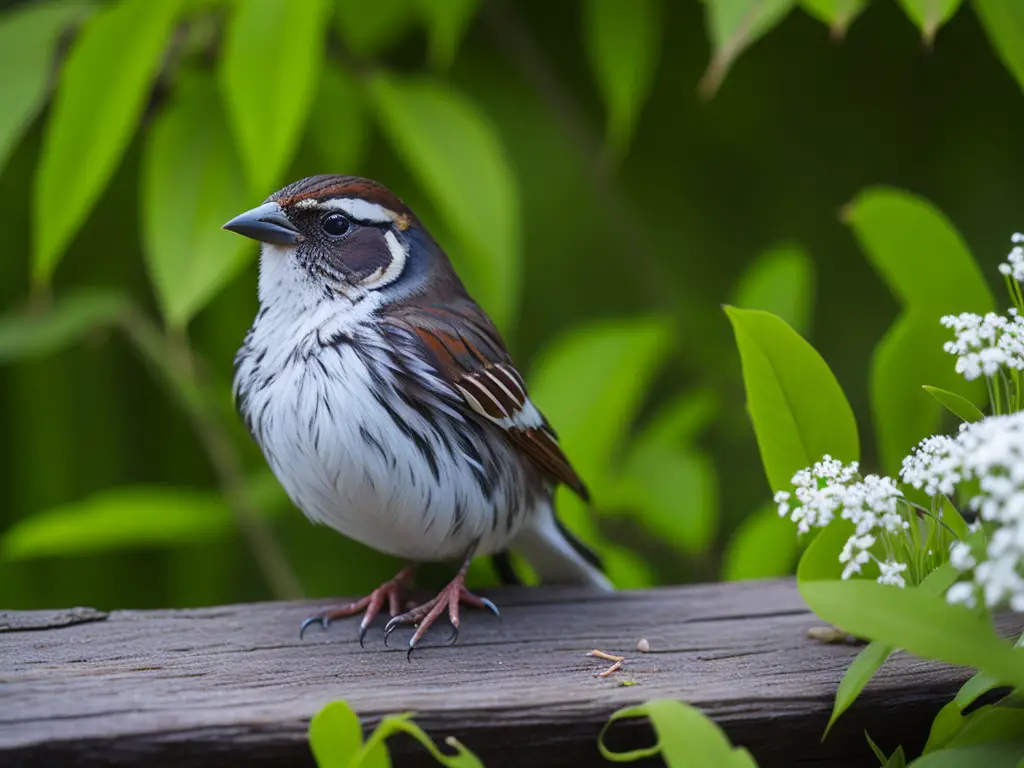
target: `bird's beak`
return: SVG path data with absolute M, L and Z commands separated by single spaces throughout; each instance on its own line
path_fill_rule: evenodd
M 245 212 L 226 223 L 222 228 L 262 242 L 278 245 L 295 245 L 302 239 L 299 232 L 276 202 L 270 202 Z

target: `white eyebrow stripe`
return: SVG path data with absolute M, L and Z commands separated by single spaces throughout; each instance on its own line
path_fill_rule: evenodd
M 308 199 L 300 200 L 294 204 L 296 208 L 307 209 L 339 210 L 357 221 L 378 224 L 390 224 L 398 218 L 397 214 L 381 205 L 358 198 L 332 198 L 324 200 Z

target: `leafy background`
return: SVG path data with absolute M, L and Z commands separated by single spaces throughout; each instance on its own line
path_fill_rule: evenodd
M 941 354 L 937 313 L 991 309 L 995 270 L 1022 218 L 1024 10 L 1015 0 L 751 0 L 619 1 L 403 0 L 118 0 L 107 2 L 0 2 L 0 231 L 6 239 L 0 267 L 0 494 L 0 604 L 14 609 L 89 603 L 102 608 L 206 604 L 277 596 L 356 593 L 393 574 L 395 562 L 307 523 L 287 502 L 233 413 L 228 388 L 232 356 L 255 312 L 255 249 L 218 225 L 294 178 L 321 172 L 357 173 L 381 180 L 411 204 L 449 251 L 473 292 L 499 323 L 539 402 L 596 494 L 595 511 L 559 494 L 562 517 L 603 553 L 620 587 L 781 574 L 796 567 L 792 528 L 765 507 L 770 491 L 747 414 L 733 330 L 720 305 L 774 311 L 814 343 L 835 374 L 862 426 L 858 454 L 867 468 L 891 471 L 894 459 L 940 424 L 940 406 L 918 387 L 921 380 L 971 396 Z M 473 582 L 493 582 L 487 563 L 479 563 Z

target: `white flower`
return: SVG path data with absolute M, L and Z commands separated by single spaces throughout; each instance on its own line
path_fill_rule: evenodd
M 960 582 L 951 586 L 947 593 L 947 601 L 953 604 L 961 604 L 967 607 L 972 608 L 976 607 L 975 587 L 969 582 Z
M 878 583 L 896 586 L 901 588 L 905 587 L 905 580 L 901 574 L 907 570 L 908 564 L 894 561 L 887 561 L 878 563 L 881 573 L 878 579 Z
M 1024 243 L 1024 234 L 1019 233 L 1015 233 L 1011 239 L 1015 246 L 1009 254 L 1007 262 L 999 265 L 999 270 L 1001 274 L 1011 276 L 1019 282 L 1024 282 L 1024 249 L 1020 244 Z
M 940 321 L 942 325 L 954 331 L 955 340 L 944 343 L 944 350 L 958 357 L 955 367 L 956 372 L 971 380 L 983 376 L 993 376 L 1002 368 L 1018 370 L 1024 370 L 1024 320 L 1012 308 L 1005 317 L 991 312 L 983 316 L 972 313 L 943 316 Z M 1024 259 L 1024 249 L 1018 248 L 1022 253 L 1020 258 Z M 1021 265 L 1024 270 L 1024 260 Z

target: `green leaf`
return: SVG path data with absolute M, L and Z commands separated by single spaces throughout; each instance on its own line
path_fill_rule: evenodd
M 975 612 L 959 605 L 950 605 L 943 597 L 925 594 L 922 590 L 901 589 L 858 578 L 848 581 L 798 581 L 800 592 L 806 602 L 818 616 L 854 635 L 884 642 L 926 658 L 934 658 L 952 664 L 976 667 L 1009 684 L 1024 685 L 1024 651 L 1015 651 L 996 634 L 990 623 Z
M 635 444 L 625 460 L 615 499 L 638 512 L 638 522 L 670 544 L 691 555 L 706 552 L 715 536 L 718 518 L 718 485 L 714 463 L 703 453 L 693 450 L 641 445 L 638 449 Z
M 964 421 L 970 423 L 977 422 L 984 418 L 984 414 L 971 402 L 962 396 L 950 391 L 927 385 L 922 385 L 924 389 L 937 400 L 949 411 Z
M 362 727 L 358 718 L 345 702 L 337 701 L 326 705 L 311 720 L 308 731 L 308 737 L 314 757 L 319 768 L 348 768 L 353 758 L 363 746 Z
M 800 0 L 802 7 L 810 14 L 829 26 L 833 36 L 839 39 L 845 36 L 846 31 L 852 23 L 866 8 L 869 0 Z
M 48 284 L 64 251 L 87 217 L 114 172 L 134 132 L 160 64 L 178 9 L 178 0 L 153 0 L 149 2 L 123 0 L 104 7 L 84 24 L 64 61 L 55 99 L 46 126 L 35 181 L 33 208 L 34 253 L 32 275 L 35 284 Z
M 123 315 L 128 306 L 128 300 L 117 292 L 95 289 L 81 289 L 73 294 L 60 298 L 44 310 L 13 313 L 0 317 L 0 364 L 9 363 L 20 359 L 41 357 L 72 345 L 95 330 L 108 327 L 118 321 Z
M 719 88 L 725 76 L 739 54 L 780 23 L 795 5 L 796 0 L 705 0 L 706 10 L 706 24 L 713 51 L 711 60 L 700 84 L 700 91 L 706 97 L 713 96 Z
M 959 511 L 955 506 L 944 494 L 941 498 L 941 510 L 942 520 L 952 531 L 957 538 L 962 540 L 967 538 L 969 531 L 968 526 Z
M 0 14 L 0 80 L 4 85 L 4 106 L 0 113 L 0 172 L 21 137 L 42 109 L 48 97 L 56 43 L 64 31 L 87 15 L 91 7 L 89 3 L 52 0 L 48 2 L 26 3 Z
M 844 568 L 839 559 L 839 555 L 846 542 L 855 531 L 854 525 L 846 519 L 838 518 L 816 534 L 808 534 L 814 536 L 802 555 L 798 564 L 797 575 L 798 582 L 840 579 Z
M 994 300 L 985 278 L 958 231 L 938 209 L 925 199 L 902 190 L 885 187 L 870 187 L 861 192 L 843 211 L 843 220 L 849 224 L 869 261 L 903 306 L 935 309 L 940 313 L 965 311 L 982 313 L 994 310 Z
M 407 734 L 423 745 L 438 763 L 449 768 L 484 768 L 478 758 L 455 738 L 449 736 L 444 742 L 450 747 L 456 750 L 456 755 L 446 755 L 439 750 L 432 740 L 421 728 L 411 721 L 412 712 L 383 718 L 380 724 L 367 740 L 361 751 L 352 764 L 353 768 L 371 765 L 364 757 L 383 747 L 384 740 L 397 733 Z
M 707 429 L 717 417 L 722 407 L 722 399 L 717 391 L 710 389 L 702 389 L 679 396 L 658 410 L 635 440 L 634 445 L 639 444 L 650 448 L 659 447 L 690 447 L 702 431 Z
M 962 0 L 898 0 L 900 4 L 910 19 L 922 31 L 922 37 L 927 44 L 931 45 L 934 40 L 937 30 L 952 17 L 961 4 Z
M 660 756 L 668 768 L 756 768 L 756 764 L 746 749 L 733 747 L 718 725 L 695 708 L 680 701 L 661 699 L 617 710 L 602 728 L 598 738 L 598 748 L 604 758 L 612 762 L 632 762 L 649 757 Z M 605 733 L 618 720 L 647 717 L 658 739 L 654 746 L 626 752 L 612 752 L 604 743 Z
M 520 212 L 516 178 L 494 127 L 474 102 L 441 83 L 424 79 L 404 79 L 384 74 L 373 77 L 369 89 L 381 126 L 454 235 L 456 242 L 446 247 L 468 289 L 503 331 L 511 325 L 518 303 L 520 280 Z
M 349 72 L 332 63 L 326 66 L 321 75 L 319 95 L 314 103 L 308 127 L 312 144 L 323 167 L 339 173 L 350 174 L 360 167 L 365 155 L 368 142 L 368 119 L 364 97 L 355 80 Z
M 814 279 L 813 262 L 802 249 L 794 246 L 781 246 L 763 253 L 744 273 L 735 289 L 732 303 L 740 308 L 762 310 L 776 315 L 801 334 L 807 331 L 811 315 L 814 296 Z
M 449 68 L 453 62 L 459 45 L 477 9 L 480 0 L 446 0 L 442 3 L 435 0 L 418 0 L 418 7 L 428 32 L 429 53 L 432 64 L 435 68 L 443 70 Z
M 394 43 L 411 28 L 418 15 L 417 0 L 375 0 L 371 3 L 354 0 L 336 0 L 335 10 L 336 28 L 340 37 L 353 53 L 369 58 L 375 56 Z
M 855 419 L 843 392 L 831 371 L 819 354 L 781 319 L 766 312 L 724 307 L 733 327 L 740 353 L 748 407 L 768 480 L 774 491 L 789 489 L 795 472 L 812 464 L 827 454 L 844 462 L 858 460 L 859 443 Z
M 850 224 L 867 258 L 903 306 L 904 312 L 876 348 L 871 367 L 871 399 L 884 470 L 893 474 L 908 451 L 921 439 L 939 430 L 942 412 L 938 404 L 918 389 L 922 379 L 971 399 L 978 399 L 984 391 L 984 382 L 967 382 L 955 373 L 952 358 L 941 348 L 950 333 L 939 324 L 939 317 L 948 313 L 992 311 L 994 300 L 983 276 L 958 232 L 940 212 L 926 200 L 900 190 L 875 186 L 863 192 L 844 210 L 844 219 Z
M 142 161 L 142 234 L 148 271 L 167 324 L 181 329 L 236 275 L 255 251 L 250 242 L 222 230 L 219 226 L 245 208 L 247 199 L 245 180 L 223 117 L 214 81 L 202 72 L 179 76 L 177 96 L 152 126 Z
M 1024 5 L 1014 0 L 973 0 L 972 5 L 993 49 L 1020 86 L 1024 89 Z
M 891 645 L 878 641 L 873 641 L 864 647 L 844 673 L 837 690 L 830 718 L 822 737 L 824 739 L 836 721 L 854 701 L 895 649 Z
M 1024 756 L 1024 742 L 1003 741 L 985 744 L 981 744 L 933 752 L 918 758 L 910 763 L 909 768 L 971 768 L 982 765 L 986 768 L 1020 768 L 1020 763 Z
M 261 198 L 279 186 L 298 145 L 317 92 L 320 72 L 325 68 L 325 31 L 330 9 L 329 0 L 307 0 L 301 3 L 272 0 L 248 0 L 234 4 L 226 29 L 219 73 L 220 85 L 229 120 L 252 191 Z
M 608 124 L 605 151 L 610 158 L 618 159 L 624 156 L 631 140 L 640 111 L 652 88 L 662 37 L 662 0 L 632 0 L 626 4 L 618 0 L 586 0 L 584 6 L 583 31 L 590 65 L 606 105 Z
M 795 527 L 792 522 L 779 516 L 775 504 L 769 503 L 744 519 L 737 528 L 728 542 L 723 556 L 722 579 L 729 581 L 777 577 L 791 573 L 796 562 L 799 548 Z

